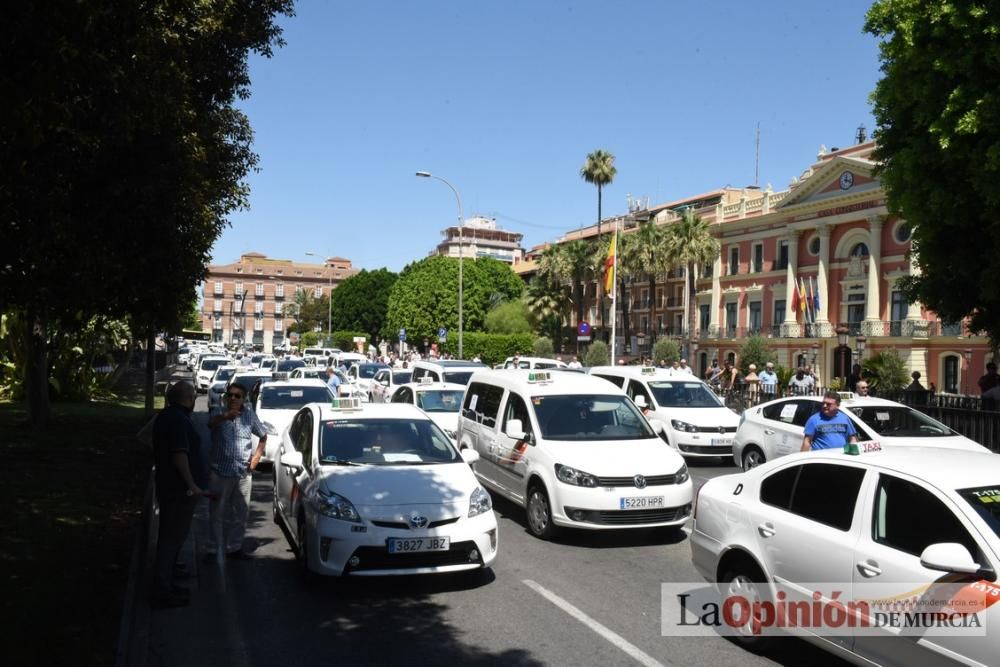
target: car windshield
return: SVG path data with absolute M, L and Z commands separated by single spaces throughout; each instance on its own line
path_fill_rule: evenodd
M 405 384 L 410 382 L 412 377 L 412 372 L 409 371 L 405 372 L 392 372 L 392 384 L 396 385 Z
M 467 371 L 445 371 L 443 381 L 456 384 L 467 385 L 474 371 L 472 369 Z
M 231 368 L 221 368 L 216 371 L 214 378 L 216 382 L 223 381 L 228 381 L 235 373 L 235 369 Z
M 995 485 L 958 490 L 959 495 L 968 502 L 996 535 L 1000 537 L 1000 484 Z
M 707 386 L 700 382 L 695 382 L 651 380 L 647 382 L 657 404 L 662 407 L 711 408 L 723 407 L 723 404 L 714 392 L 710 391 Z
M 326 387 L 308 386 L 274 386 L 264 385 L 261 389 L 259 401 L 260 409 L 298 409 L 309 403 L 318 402 L 327 403 L 334 397 Z
M 417 406 L 426 412 L 444 413 L 451 412 L 458 412 L 460 408 L 464 392 L 460 390 L 418 390 L 416 396 Z
M 297 368 L 303 367 L 306 365 L 304 361 L 300 359 L 287 359 L 278 361 L 274 369 L 279 372 L 288 372 Z
M 225 359 L 206 359 L 201 362 L 200 366 L 201 370 L 206 371 L 214 371 L 220 366 L 225 364 L 227 360 Z
M 372 379 L 376 373 L 386 367 L 385 366 L 364 364 L 366 365 L 360 365 L 358 371 L 360 379 Z
M 456 462 L 461 459 L 448 437 L 433 421 L 426 420 L 382 419 L 339 419 L 335 418 L 323 423 L 321 433 L 320 464 L 352 463 L 385 466 L 408 465 L 421 465 Z
M 551 396 L 535 396 L 531 399 L 544 438 L 551 440 L 583 441 L 606 440 L 630 440 L 656 437 L 650 426 L 627 397 L 619 395 L 555 395 Z
M 316 367 L 304 367 L 299 369 L 294 372 L 298 373 L 298 377 L 307 378 L 321 378 L 322 370 Z
M 957 435 L 952 429 L 920 412 L 903 405 L 872 405 L 870 406 L 849 406 L 848 409 L 859 418 L 872 430 L 880 436 L 901 437 L 945 437 Z

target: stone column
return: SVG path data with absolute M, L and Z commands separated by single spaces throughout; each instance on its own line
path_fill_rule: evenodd
M 873 216 L 868 219 L 870 231 L 869 253 L 866 300 L 866 311 L 865 322 L 875 323 L 880 321 L 880 272 L 881 236 L 883 221 L 881 217 Z M 869 324 L 869 334 L 883 335 L 877 325 Z
M 713 265 L 710 312 L 709 337 L 716 338 L 719 333 L 719 312 L 721 305 L 721 285 L 720 280 L 723 267 L 722 262 L 722 250 L 720 244 L 720 252 L 714 260 Z
M 800 337 L 801 329 L 797 321 L 797 315 L 793 303 L 796 280 L 799 232 L 793 231 L 788 234 L 788 263 L 786 271 L 786 307 L 785 320 L 782 326 L 782 337 Z
M 829 278 L 828 274 L 830 258 L 830 239 L 831 233 L 830 226 L 826 224 L 821 224 L 817 227 L 820 243 L 817 280 L 816 286 L 819 299 L 819 307 L 816 317 L 817 336 L 822 337 L 828 337 L 833 335 L 833 329 L 828 317 L 829 299 Z

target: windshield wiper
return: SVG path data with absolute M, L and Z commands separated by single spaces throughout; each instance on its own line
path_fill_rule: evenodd
M 328 458 L 324 458 L 320 460 L 320 465 L 330 465 L 353 466 L 363 466 L 368 465 L 362 463 L 351 461 L 346 459 Z

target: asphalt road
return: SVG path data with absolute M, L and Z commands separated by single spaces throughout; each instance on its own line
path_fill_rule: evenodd
M 523 509 L 500 499 L 494 501 L 500 532 L 500 556 L 492 571 L 473 574 L 303 582 L 283 533 L 272 521 L 270 471 L 257 473 L 246 548 L 254 553 L 253 560 L 209 564 L 197 561 L 192 607 L 152 612 L 151 663 L 165 665 L 391 664 L 516 664 L 520 665 L 613 664 L 746 666 L 779 664 L 844 665 L 798 639 L 784 639 L 765 657 L 750 654 L 721 637 L 663 637 L 660 631 L 660 582 L 701 582 L 691 563 L 687 532 L 657 530 L 600 532 L 569 531 L 553 542 L 539 541 L 527 532 Z M 726 463 L 690 466 L 695 483 L 736 470 Z M 196 519 L 196 536 L 204 535 L 204 515 Z

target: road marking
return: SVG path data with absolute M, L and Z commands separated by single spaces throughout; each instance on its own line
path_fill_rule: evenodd
M 523 580 L 524 584 L 582 623 L 639 662 L 647 667 L 665 667 L 663 663 L 658 661 L 608 628 L 592 618 L 570 603 L 532 580 Z

